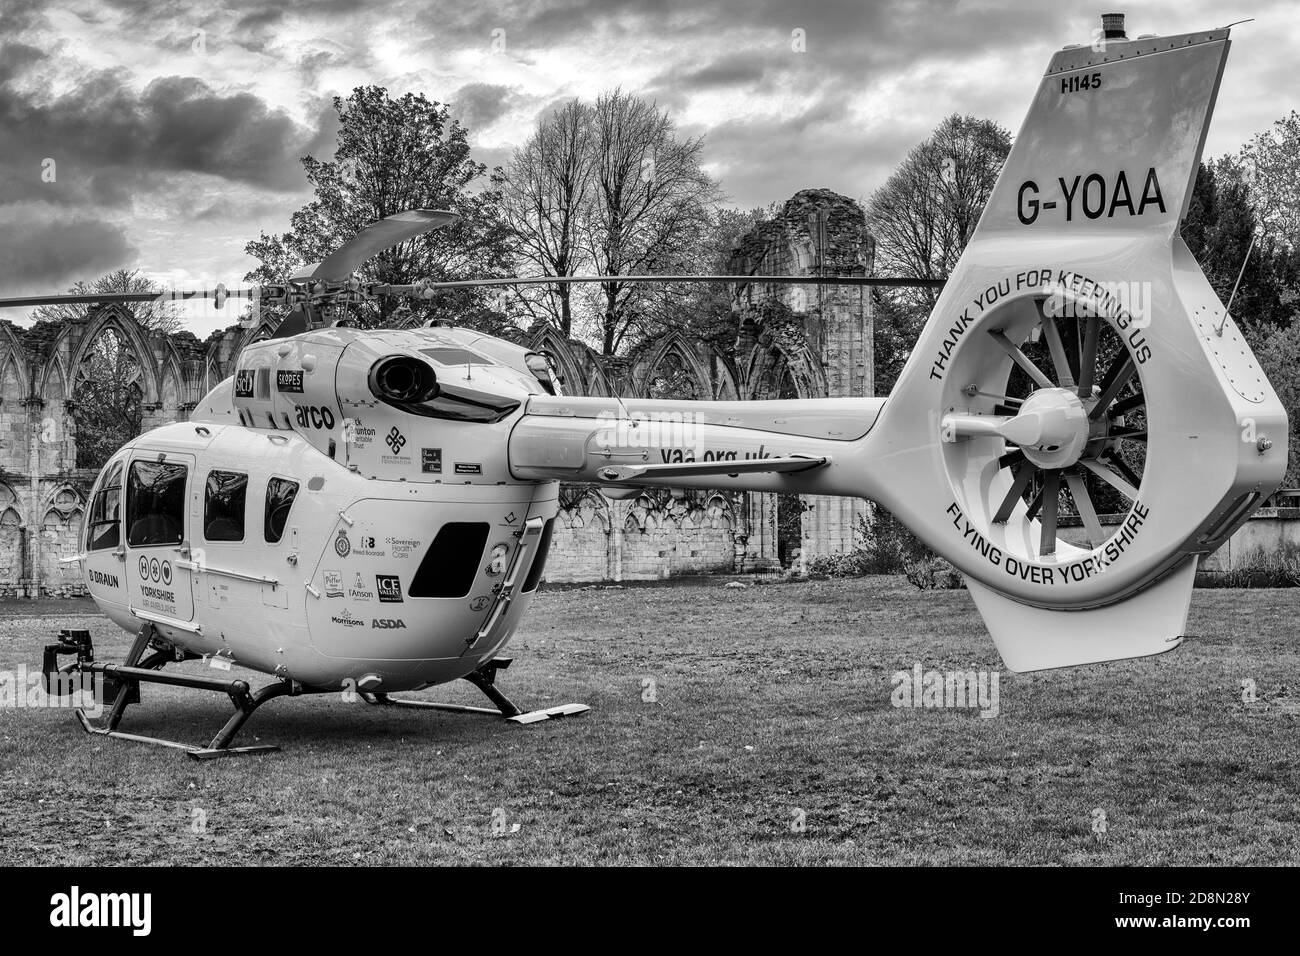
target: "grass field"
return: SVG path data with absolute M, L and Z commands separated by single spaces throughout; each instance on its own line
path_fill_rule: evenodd
M 464 863 L 1293 864 L 1300 861 L 1300 641 L 1300 590 L 1198 590 L 1184 646 L 1160 658 L 1029 675 L 1000 672 L 1000 714 L 984 720 L 973 710 L 896 708 L 889 702 L 895 670 L 1000 670 L 1000 661 L 964 592 L 918 592 L 899 580 L 867 579 L 726 589 L 713 582 L 688 586 L 543 591 L 510 649 L 516 660 L 500 683 L 522 705 L 541 706 L 577 700 L 593 706 L 586 716 L 522 727 L 485 717 L 374 708 L 330 696 L 275 700 L 254 717 L 240 740 L 282 743 L 281 754 L 195 763 L 177 751 L 86 736 L 67 710 L 0 709 L 0 864 L 417 864 Z M 102 660 L 120 659 L 128 641 L 87 604 L 18 602 L 0 607 L 0 670 L 39 667 L 41 647 L 59 627 L 90 627 Z M 121 729 L 203 743 L 230 711 L 223 697 L 148 686 Z M 442 699 L 479 703 L 468 685 L 426 692 Z M 1245 679 L 1255 681 L 1255 701 L 1242 701 Z M 195 832 L 196 810 L 206 815 L 206 832 Z

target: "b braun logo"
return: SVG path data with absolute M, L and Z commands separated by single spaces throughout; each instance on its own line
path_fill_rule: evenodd
M 376 575 L 377 592 L 381 603 L 402 603 L 403 599 L 399 575 Z

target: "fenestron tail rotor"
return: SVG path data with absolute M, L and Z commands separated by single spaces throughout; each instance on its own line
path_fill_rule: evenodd
M 971 394 L 997 399 L 992 414 L 949 413 L 942 422 L 946 438 L 953 441 L 998 437 L 1009 449 L 996 456 L 996 470 L 1009 473 L 1010 482 L 990 482 L 990 487 L 1006 487 L 990 504 L 992 525 L 1005 525 L 1015 517 L 1038 524 L 1031 534 L 1029 558 L 1046 558 L 1058 553 L 1063 519 L 1079 519 L 1087 548 L 1099 548 L 1117 529 L 1107 532 L 1100 515 L 1127 511 L 1138 498 L 1145 464 L 1146 403 L 1133 356 L 1106 321 L 1091 311 L 1058 318 L 1046 297 L 1036 299 L 1037 320 L 1020 342 L 1012 341 L 1001 327 L 987 331 L 988 340 L 1013 363 L 1005 392 Z

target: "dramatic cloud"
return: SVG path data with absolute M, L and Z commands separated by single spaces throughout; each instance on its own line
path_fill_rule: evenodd
M 56 224 L 33 232 L 24 256 L 49 263 L 43 270 L 6 272 L 6 286 L 92 279 L 135 247 L 136 265 L 148 272 L 234 281 L 251 267 L 242 246 L 261 231 L 280 232 L 308 195 L 299 156 L 329 157 L 337 128 L 331 100 L 370 83 L 447 102 L 469 131 L 475 159 L 491 166 L 504 163 L 544 114 L 576 96 L 587 100 L 616 87 L 650 97 L 670 112 L 682 133 L 705 138 L 704 159 L 734 205 L 750 207 L 783 200 L 802 187 L 824 186 L 863 200 L 943 117 L 954 112 L 993 119 L 1015 133 L 1049 56 L 1067 42 L 1088 42 L 1100 11 L 1016 0 L 804 0 L 480 0 L 468 2 L 317 0 L 227 0 L 219 5 L 187 0 L 1 0 L 0 28 L 0 230 L 9 235 L 22 222 L 98 224 L 80 234 L 104 247 L 96 256 Z M 1290 63 L 1300 35 L 1292 0 L 1258 0 L 1249 11 L 1258 22 L 1237 28 L 1206 150 L 1211 157 L 1233 150 L 1298 104 Z M 1129 15 L 1129 34 L 1182 32 L 1221 25 L 1242 15 L 1209 0 L 1154 0 Z M 199 333 L 228 320 L 193 307 Z M 47 158 L 56 161 L 57 179 L 42 178 Z
M 129 264 L 137 250 L 128 242 L 122 229 L 110 224 L 88 219 L 79 218 L 60 221 L 9 222 L 0 227 L 0 288 L 7 291 L 22 288 L 28 291 L 41 288 L 61 292 L 70 282 L 69 277 L 95 277 Z

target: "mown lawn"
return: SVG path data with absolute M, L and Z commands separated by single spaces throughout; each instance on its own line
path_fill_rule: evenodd
M 1184 646 L 1158 658 L 1031 675 L 1000 672 L 1000 715 L 983 720 L 972 710 L 902 709 L 891 706 L 892 673 L 913 668 L 1000 670 L 1000 661 L 964 592 L 919 592 L 892 578 L 724 588 L 718 584 L 543 591 L 510 650 L 516 659 L 501 685 L 523 705 L 588 702 L 588 715 L 522 727 L 483 717 L 375 708 L 329 696 L 274 701 L 253 718 L 242 740 L 281 743 L 281 754 L 195 763 L 178 751 L 89 737 L 66 710 L 0 709 L 0 864 L 517 863 L 568 864 L 806 863 L 953 864 L 1292 864 L 1300 862 L 1300 649 L 1300 590 L 1198 590 Z M 101 659 L 121 659 L 128 637 L 82 604 L 17 604 L 0 608 L 0 671 L 39 667 L 41 647 L 59 627 L 91 627 Z M 145 686 L 145 706 L 130 711 L 122 729 L 204 742 L 230 710 L 216 695 Z M 476 690 L 437 688 L 428 695 L 477 704 Z M 1245 679 L 1254 680 L 1255 702 L 1242 701 Z M 195 833 L 195 810 L 206 814 L 206 832 Z

